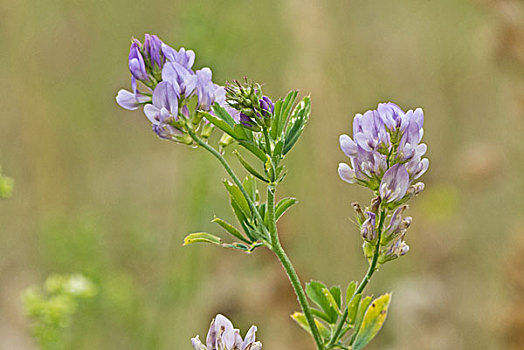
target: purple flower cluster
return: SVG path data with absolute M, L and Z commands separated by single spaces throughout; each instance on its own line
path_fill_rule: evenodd
M 421 108 L 405 112 L 393 102 L 379 104 L 377 109 L 368 111 L 363 114 L 357 114 L 353 121 L 353 138 L 345 134 L 340 136 L 340 146 L 345 155 L 350 158 L 350 164 L 340 163 L 338 168 L 339 176 L 348 183 L 358 183 L 379 192 L 382 201 L 389 203 L 399 203 L 408 193 L 420 191 L 423 187 L 421 183 L 413 185 L 411 184 L 428 170 L 429 162 L 427 158 L 422 158 L 428 147 L 422 142 L 424 114 Z
M 225 316 L 218 314 L 212 322 L 206 339 L 206 346 L 202 343 L 198 336 L 191 339 L 194 350 L 262 350 L 262 344 L 254 339 L 257 330 L 257 326 L 251 326 L 243 340 L 238 329 L 234 329 L 233 324 Z
M 212 105 L 216 102 L 225 106 L 225 88 L 212 82 L 212 73 L 209 67 L 194 71 L 193 66 L 195 59 L 195 52 L 182 48 L 177 51 L 164 43 L 155 35 L 146 34 L 144 44 L 136 39 L 132 40 L 128 61 L 131 74 L 132 91 L 120 90 L 117 95 L 116 100 L 121 107 L 132 111 L 143 105 L 145 115 L 152 124 L 153 129 L 161 138 L 172 139 L 183 134 L 183 125 L 178 123 L 181 117 L 188 119 L 192 116 L 188 106 L 196 98 L 196 108 L 205 111 L 210 111 Z M 143 91 L 137 90 L 137 81 L 143 85 Z

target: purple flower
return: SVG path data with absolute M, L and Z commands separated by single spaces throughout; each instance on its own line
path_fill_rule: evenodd
M 181 48 L 178 52 L 176 50 L 165 44 L 162 44 L 162 51 L 167 60 L 171 62 L 175 62 L 181 65 L 185 68 L 191 70 L 195 60 L 195 53 L 191 50 L 185 50 L 185 48 Z
M 144 95 L 137 91 L 136 80 L 134 76 L 132 76 L 131 80 L 133 93 L 124 89 L 119 90 L 118 95 L 117 93 L 116 99 L 117 103 L 123 108 L 130 110 L 135 110 L 141 105 L 150 101 L 152 97 Z
M 406 113 L 394 103 L 381 103 L 376 110 L 372 110 L 356 115 L 353 121 L 353 138 L 347 135 L 340 135 L 340 146 L 345 155 L 350 159 L 350 164 L 340 163 L 339 168 L 339 175 L 344 181 L 352 183 L 357 182 L 372 189 L 377 190 L 383 179 L 384 174 L 396 164 L 404 164 L 409 176 L 409 184 L 420 176 L 428 169 L 429 161 L 422 158 L 428 147 L 421 142 L 423 134 L 423 124 L 424 118 L 422 109 L 410 110 Z
M 256 325 L 251 327 L 246 334 L 245 339 L 242 338 L 238 329 L 234 329 L 233 325 L 225 316 L 218 314 L 212 322 L 206 339 L 206 346 L 202 343 L 198 336 L 191 339 L 194 350 L 262 350 L 262 344 L 254 339 L 257 329 Z
M 273 114 L 274 110 L 274 104 L 268 96 L 263 96 L 262 99 L 259 100 L 260 105 L 263 118 L 264 117 L 268 117 Z
M 187 98 L 191 96 L 195 90 L 197 83 L 198 79 L 197 75 L 177 62 L 167 62 L 162 71 L 162 77 L 163 81 L 167 81 L 174 85 L 178 87 L 180 94 Z
M 174 136 L 182 134 L 181 132 L 168 123 L 178 120 L 178 93 L 173 85 L 168 82 L 162 82 L 158 84 L 153 93 L 152 100 L 153 104 L 147 104 L 144 108 L 144 112 L 149 120 L 152 122 L 153 129 L 161 138 L 170 139 Z
M 392 202 L 396 202 L 402 199 L 406 193 L 409 185 L 409 175 L 403 164 L 397 164 L 387 170 L 380 184 L 379 189 L 380 196 L 382 200 L 388 203 Z
M 377 238 L 376 225 L 376 214 L 372 212 L 368 211 L 367 212 L 368 218 L 362 223 L 361 228 L 361 234 L 364 239 L 365 240 L 369 242 L 373 241 Z
M 145 62 L 137 42 L 133 42 L 131 45 L 128 60 L 129 58 L 129 68 L 132 75 L 138 80 L 146 82 L 149 81 L 149 77 L 146 68 Z
M 206 67 L 199 70 L 195 72 L 197 77 L 196 86 L 196 90 L 198 98 L 198 108 L 208 112 L 211 108 L 211 107 L 216 100 L 217 95 L 217 91 L 220 87 L 212 82 L 212 73 L 210 69 Z
M 341 179 L 349 183 L 355 183 L 356 181 L 355 171 L 347 164 L 345 163 L 339 163 L 338 172 Z
M 378 112 L 374 110 L 375 111 L 367 111 L 364 115 L 358 114 L 355 116 L 353 125 L 354 139 L 358 146 L 369 152 L 377 150 L 389 150 L 391 146 L 390 137 L 386 130 Z
M 162 54 L 161 49 L 163 42 L 155 35 L 145 34 L 145 38 L 143 47 L 145 52 L 148 57 L 152 67 L 157 67 L 155 68 L 162 69 L 165 59 Z

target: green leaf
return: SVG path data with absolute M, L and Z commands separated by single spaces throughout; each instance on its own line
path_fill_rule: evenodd
M 328 290 L 325 285 L 316 281 L 312 281 L 306 284 L 306 293 L 311 300 L 316 304 L 328 315 L 329 319 L 329 323 L 335 323 L 338 317 L 338 312 L 336 307 L 336 303 Z
M 212 221 L 212 222 L 217 224 L 220 226 L 232 235 L 241 240 L 247 243 L 252 243 L 244 237 L 236 228 L 224 220 L 221 219 L 217 217 L 215 217 Z
M 365 312 L 367 309 L 372 300 L 372 296 L 367 296 L 363 298 L 362 298 L 359 304 L 357 313 L 356 314 L 354 325 L 354 330 L 355 330 L 351 338 L 350 344 L 353 344 L 354 341 L 356 336 L 357 335 L 364 317 Z
M 304 129 L 305 125 L 309 119 L 310 111 L 311 111 L 310 98 L 306 96 L 295 108 L 291 116 L 286 128 L 285 139 L 285 144 L 283 152 L 284 155 L 287 154 L 298 140 Z
M 305 316 L 303 313 L 295 312 L 295 313 L 291 315 L 291 318 L 301 327 L 309 333 L 312 334 L 309 325 Z M 320 334 L 323 339 L 329 339 L 330 335 L 329 331 L 322 323 L 315 319 L 314 321 Z
M 386 318 L 389 305 L 390 304 L 391 294 L 387 293 L 375 299 L 367 309 L 361 326 L 354 341 L 352 349 L 355 350 L 360 350 L 372 340 L 380 330 Z
M 282 105 L 281 116 L 279 119 L 279 124 L 278 129 L 279 135 L 284 129 L 284 127 L 288 122 L 290 118 L 290 113 L 294 103 L 298 95 L 298 91 L 294 90 L 294 91 L 289 92 L 284 101 Z
M 330 319 L 328 315 L 322 311 L 315 308 L 311 308 L 311 313 L 315 316 L 329 323 L 330 323 Z
M 270 132 L 272 139 L 276 140 L 281 135 L 289 115 L 292 106 L 298 94 L 298 91 L 290 91 L 284 100 L 280 100 L 275 103 L 275 109 L 273 115 L 273 119 L 271 127 Z
M 281 156 L 283 151 L 284 143 L 282 140 L 278 140 L 280 141 L 276 142 L 273 152 L 275 159 L 279 159 Z
M 259 179 L 267 183 L 270 181 L 267 179 L 249 164 L 240 154 L 237 150 L 234 150 L 233 153 L 248 172 Z
M 236 242 L 231 244 L 227 243 L 222 244 L 223 247 L 228 248 L 237 249 L 246 252 L 250 252 L 251 250 L 251 248 L 250 247 L 246 245 L 241 243 Z
M 264 162 L 268 159 L 267 158 L 266 154 L 255 145 L 252 142 L 244 140 L 238 140 L 239 144 L 249 151 L 258 158 Z M 235 137 L 234 133 L 232 136 Z
M 258 198 L 257 199 L 258 195 L 256 186 L 256 182 L 253 176 L 247 175 L 243 182 L 243 186 L 253 202 L 257 202 Z
M 266 214 L 266 204 L 265 202 L 261 204 L 258 207 L 259 212 L 261 216 L 262 217 L 264 218 Z
M 322 291 L 325 297 L 329 303 L 330 307 L 335 310 L 338 315 L 342 315 L 341 314 L 338 303 L 337 302 L 335 298 L 331 293 L 329 289 L 325 288 L 323 288 Z
M 247 200 L 242 193 L 239 187 L 227 180 L 225 180 L 224 183 L 225 186 L 230 195 L 231 201 L 237 205 L 244 215 L 246 219 L 251 217 L 251 210 Z
M 336 286 L 332 286 L 329 291 L 335 300 L 338 307 L 340 310 L 341 304 L 341 292 L 340 287 Z
M 216 116 L 228 124 L 233 128 L 236 123 L 233 117 L 222 107 L 217 103 L 215 103 L 212 107 L 213 110 Z
M 215 125 L 215 126 L 223 131 L 235 139 L 237 139 L 237 137 L 234 131 L 233 127 L 226 122 L 222 120 L 207 112 L 202 112 L 205 116 L 206 119 L 211 123 Z
M 357 282 L 355 281 L 353 281 L 349 283 L 346 291 L 346 304 L 349 304 L 352 297 L 355 292 L 357 287 Z
M 188 235 L 184 238 L 183 246 L 184 246 L 196 243 L 210 243 L 218 245 L 219 245 L 223 244 L 220 238 L 211 234 L 203 232 L 198 232 L 200 233 L 192 233 Z
M 275 213 L 276 220 L 278 220 L 290 207 L 298 202 L 296 198 L 288 197 L 286 197 L 279 201 L 276 206 Z
M 270 129 L 270 135 L 275 141 L 279 135 L 278 129 L 280 122 L 282 105 L 283 101 L 280 98 L 274 105 L 274 110 L 272 123 Z
M 355 297 L 351 300 L 350 298 L 350 301 L 348 305 L 348 317 L 347 321 L 350 325 L 354 324 L 358 309 L 358 308 L 362 295 L 360 292 L 359 294 L 355 295 Z
M 237 140 L 247 140 L 248 138 L 247 134 L 251 132 L 249 131 L 247 131 L 242 125 L 238 124 L 235 124 L 233 128 Z

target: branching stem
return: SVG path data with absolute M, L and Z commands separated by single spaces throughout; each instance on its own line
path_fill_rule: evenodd
M 303 312 L 309 325 L 318 350 L 324 350 L 324 344 L 317 327 L 300 280 L 289 258 L 285 252 L 279 240 L 276 223 L 275 210 L 275 188 L 276 186 L 274 182 L 268 183 L 267 200 L 267 206 L 269 221 L 269 227 L 267 227 L 255 204 L 230 166 L 223 156 L 215 149 L 195 134 L 191 128 L 187 126 L 188 133 L 194 141 L 205 149 L 218 159 L 221 164 L 239 188 L 246 199 L 258 222 L 270 243 L 266 243 L 276 255 L 284 269 L 294 290 Z

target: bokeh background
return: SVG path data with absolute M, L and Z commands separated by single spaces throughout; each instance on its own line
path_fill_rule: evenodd
M 377 102 L 393 101 L 405 108 L 425 108 L 425 141 L 429 146 L 430 170 L 424 177 L 426 191 L 412 203 L 410 214 L 415 218 L 407 240 L 412 249 L 406 257 L 384 266 L 371 283 L 369 291 L 376 294 L 394 290 L 394 298 L 385 328 L 369 349 L 524 349 L 524 206 L 524 3 L 519 0 L 475 0 L 317 1 L 301 0 L 157 1 L 3 0 L 0 4 L 0 162 L 6 174 L 17 179 L 12 199 L 0 202 L 0 349 L 35 350 L 19 296 L 26 287 L 41 283 L 51 273 L 81 272 L 94 280 L 101 291 L 81 309 L 67 337 L 70 349 L 122 349 L 137 350 L 190 348 L 190 336 L 205 335 L 211 318 L 218 312 L 228 315 L 244 332 L 254 322 L 266 349 L 313 349 L 313 343 L 288 317 L 298 306 L 278 262 L 263 248 L 251 256 L 210 246 L 181 247 L 182 238 L 189 232 L 202 231 L 219 232 L 209 221 L 215 215 L 232 218 L 220 180 L 226 175 L 207 153 L 157 139 L 141 113 L 123 111 L 114 101 L 117 90 L 129 86 L 127 58 L 130 37 L 154 32 L 174 47 L 192 48 L 197 54 L 196 67 L 211 66 L 217 83 L 247 76 L 265 84 L 265 92 L 276 98 L 295 88 L 312 95 L 313 115 L 298 146 L 287 157 L 289 172 L 279 196 L 294 195 L 301 201 L 279 222 L 283 241 L 303 280 L 315 279 L 345 287 L 351 279 L 360 279 L 367 267 L 360 250 L 361 240 L 350 220 L 352 201 L 368 202 L 366 190 L 343 183 L 336 174 L 337 162 L 345 160 L 338 146 L 338 134 L 349 132 L 352 115 L 375 107 Z

